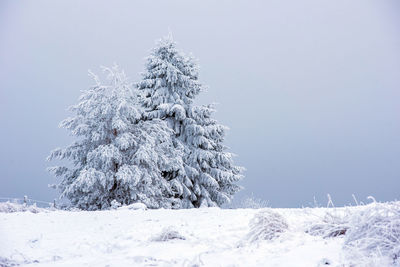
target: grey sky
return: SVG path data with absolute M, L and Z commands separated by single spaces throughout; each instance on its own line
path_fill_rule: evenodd
M 324 205 L 329 192 L 337 205 L 349 204 L 353 192 L 361 201 L 371 194 L 381 201 L 399 199 L 400 177 L 400 4 L 396 1 L 339 0 L 335 1 L 117 1 L 50 1 L 1 1 L 0 9 L 0 197 L 21 197 L 25 194 L 35 199 L 50 200 L 57 194 L 46 185 L 55 181 L 44 169 L 50 165 L 44 160 L 52 148 L 66 145 L 72 140 L 66 131 L 57 127 L 59 122 L 69 115 L 65 108 L 77 101 L 81 90 L 92 84 L 86 70 L 99 71 L 99 65 L 111 66 L 116 61 L 135 82 L 144 68 L 144 60 L 155 41 L 171 30 L 182 51 L 193 53 L 201 65 L 200 80 L 210 88 L 198 98 L 198 103 L 219 102 L 216 118 L 222 123 L 230 127 L 226 143 L 237 156 L 236 162 L 248 169 L 242 184 L 247 189 L 239 194 L 239 198 L 252 193 L 257 197 L 267 200 L 274 207 L 297 207 L 311 203 L 314 197 Z

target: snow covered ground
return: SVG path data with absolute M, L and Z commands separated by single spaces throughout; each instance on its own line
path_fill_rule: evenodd
M 260 209 L 225 209 L 213 208 L 178 210 L 132 210 L 121 208 L 117 210 L 97 211 L 52 211 L 35 213 L 29 212 L 0 213 L 0 266 L 12 266 L 17 265 L 26 266 L 307 266 L 350 266 L 344 254 L 343 245 L 344 239 L 342 235 L 326 238 L 312 235 L 306 232 L 311 226 L 322 221 L 327 212 L 331 213 L 351 212 L 365 208 L 365 206 L 334 209 L 318 208 L 290 209 L 270 209 L 286 218 L 288 229 L 275 239 L 256 242 L 248 242 L 249 222 Z M 368 266 L 375 266 L 373 262 Z

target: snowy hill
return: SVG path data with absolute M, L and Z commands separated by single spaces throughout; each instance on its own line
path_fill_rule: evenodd
M 345 238 L 342 232 L 336 230 L 347 229 L 348 223 L 336 221 L 337 217 L 343 219 L 349 214 L 361 213 L 377 203 L 365 206 L 342 208 L 266 209 L 273 214 L 278 214 L 287 224 L 287 228 L 276 232 L 276 236 L 270 240 L 250 241 L 251 230 L 249 224 L 255 214 L 262 214 L 262 210 L 252 209 L 225 209 L 213 208 L 178 210 L 131 210 L 123 207 L 117 210 L 97 211 L 48 211 L 36 213 L 28 212 L 0 213 L 0 266 L 26 265 L 31 266 L 308 266 L 348 266 L 358 260 L 354 266 L 385 266 L 391 262 L 375 256 L 367 259 L 348 257 L 347 249 L 343 249 Z M 263 227 L 269 227 L 264 223 Z

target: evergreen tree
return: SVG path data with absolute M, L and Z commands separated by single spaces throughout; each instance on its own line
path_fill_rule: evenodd
M 185 168 L 185 174 L 180 173 L 180 176 L 173 178 L 179 181 L 185 193 L 178 196 L 187 202 L 182 203 L 184 207 L 216 206 L 229 201 L 240 188 L 235 182 L 242 178 L 242 168 L 234 166 L 231 153 L 226 152 L 226 148 L 223 144 L 226 128 L 211 117 L 214 111 L 213 106 L 197 106 L 193 104 L 194 97 L 202 91 L 203 87 L 198 80 L 198 67 L 194 59 L 179 52 L 171 36 L 169 36 L 160 40 L 148 58 L 143 79 L 136 85 L 143 94 L 142 104 L 146 111 L 147 120 L 160 119 L 167 122 L 168 126 L 175 131 L 174 145 L 178 147 L 183 146 L 183 160 Z
M 103 68 L 108 74 L 107 84 L 103 85 L 95 75 L 91 74 L 96 84 L 82 94 L 78 104 L 70 108 L 75 116 L 62 121 L 60 126 L 69 130 L 79 139 L 64 149 L 55 149 L 47 159 L 66 159 L 71 161 L 73 167 L 57 166 L 48 169 L 56 176 L 62 179 L 58 186 L 61 192 L 61 197 L 67 197 L 74 207 L 91 210 L 108 208 L 114 200 L 124 204 L 130 204 L 134 202 L 141 202 L 152 208 L 169 208 L 180 205 L 181 200 L 174 197 L 181 189 L 179 185 L 162 177 L 161 173 L 173 173 L 177 175 L 184 173 L 184 169 L 180 151 L 173 144 L 171 138 L 172 130 L 161 120 L 144 121 L 142 117 L 143 113 L 137 102 L 138 92 L 133 90 L 124 73 L 116 65 L 112 68 Z

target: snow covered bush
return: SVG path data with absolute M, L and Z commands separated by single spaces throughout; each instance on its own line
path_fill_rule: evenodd
M 119 209 L 117 208 L 121 207 L 121 203 L 120 203 L 114 199 L 114 200 L 111 201 L 110 205 L 112 209 Z
M 234 165 L 231 153 L 226 152 L 226 148 L 223 144 L 226 128 L 211 117 L 215 111 L 213 105 L 199 106 L 193 104 L 193 100 L 204 88 L 198 79 L 198 67 L 194 59 L 179 52 L 171 36 L 169 36 L 160 40 L 148 58 L 145 71 L 141 80 L 136 86 L 143 94 L 142 104 L 146 111 L 146 117 L 148 121 L 159 119 L 163 120 L 174 132 L 174 145 L 183 149 L 182 155 L 185 173 L 172 170 L 162 173 L 166 180 L 173 181 L 177 186 L 176 197 L 181 199 L 180 205 L 185 208 L 205 206 L 219 206 L 229 201 L 240 188 L 235 183 L 241 179 L 242 168 Z
M 267 208 L 268 206 L 268 201 L 263 200 L 259 198 L 256 198 L 252 196 L 253 197 L 248 197 L 244 199 L 243 200 L 240 204 L 240 207 L 243 208 L 259 209 L 263 208 Z
M 50 209 L 39 208 L 35 205 L 37 204 L 29 205 L 16 203 L 12 203 L 7 201 L 8 202 L 0 202 L 0 212 L 4 213 L 23 212 L 29 211 L 30 212 L 35 213 L 44 212 L 48 212 L 49 210 Z
M 283 233 L 288 230 L 288 224 L 286 220 L 283 216 L 278 213 L 273 211 L 270 209 L 265 209 L 255 214 L 255 216 L 250 220 L 249 224 L 250 230 L 247 236 L 247 240 L 251 243 L 256 242 L 262 240 L 272 240 L 278 237 Z
M 147 206 L 145 204 L 141 203 L 134 203 L 132 204 L 123 206 L 118 208 L 120 210 L 147 210 Z
M 151 241 L 158 241 L 163 242 L 175 239 L 185 240 L 186 238 L 177 231 L 174 226 L 168 226 L 170 227 L 165 227 L 159 234 L 151 238 Z
M 171 136 L 173 132 L 164 121 L 157 119 L 150 121 L 142 121 L 143 113 L 138 103 L 138 93 L 129 82 L 123 71 L 116 66 L 110 68 L 104 68 L 104 72 L 108 73 L 107 82 L 103 84 L 96 75 L 90 73 L 95 82 L 94 86 L 83 92 L 78 104 L 69 108 L 75 115 L 61 122 L 60 126 L 69 130 L 78 139 L 65 149 L 58 148 L 51 153 L 48 159 L 69 160 L 71 164 L 49 168 L 49 171 L 62 180 L 57 186 L 61 192 L 61 196 L 69 199 L 73 207 L 88 210 L 93 210 L 110 208 L 112 201 L 127 205 L 136 202 L 140 202 L 151 208 L 172 208 L 179 204 L 180 199 L 176 197 L 183 188 L 174 181 L 162 176 L 163 173 L 172 173 L 180 176 L 184 171 L 181 152 L 172 142 Z
M 6 267 L 17 266 L 21 264 L 13 260 L 6 258 L 0 256 L 0 267 Z
M 239 200 L 236 200 L 236 199 L 232 201 L 227 205 L 225 205 L 225 208 L 232 209 L 257 209 L 268 208 L 268 201 L 263 200 L 259 198 L 257 198 L 252 195 L 249 196 Z
M 321 222 L 316 223 L 312 223 L 310 227 L 305 231 L 309 234 L 315 236 L 320 236 L 324 238 L 336 237 L 338 236 L 345 235 L 349 227 L 350 213 L 346 210 L 333 208 L 333 210 L 328 209 L 326 213 Z
M 390 203 L 373 203 L 352 215 L 350 222 L 350 227 L 345 236 L 345 240 L 344 249 L 350 254 L 348 255 L 358 258 L 363 257 L 382 257 L 390 259 L 394 265 L 398 266 L 400 263 L 399 256 L 400 258 L 400 202 L 394 202 Z

